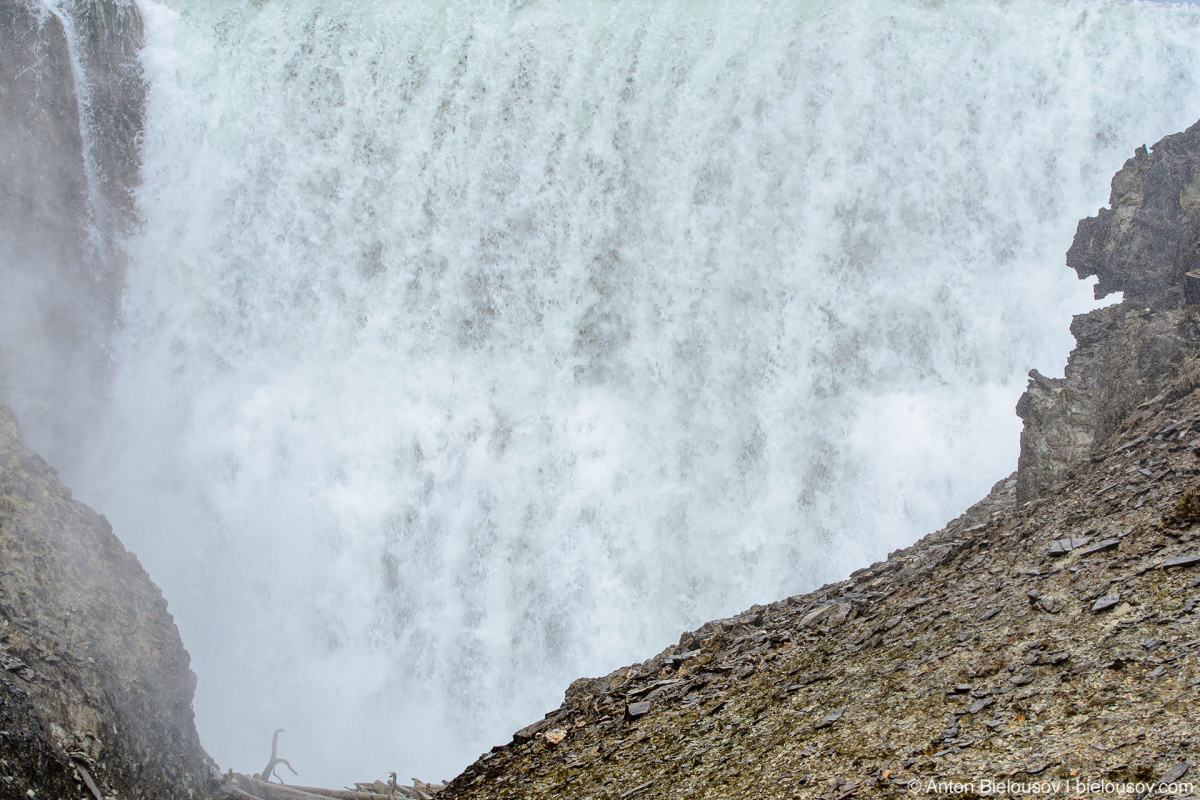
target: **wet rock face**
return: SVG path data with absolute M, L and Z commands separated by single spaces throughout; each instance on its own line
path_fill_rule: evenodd
M 162 596 L 133 555 L 126 551 L 104 518 L 74 500 L 53 469 L 23 445 L 13 412 L 0 406 L 0 725 L 0 797 L 24 797 L 31 788 L 37 797 L 87 796 L 90 779 L 102 795 L 126 798 L 206 797 L 215 789 L 216 769 L 199 744 L 191 706 L 195 682 L 188 656 Z
M 1025 423 L 1018 472 L 1017 501 L 1026 502 L 1061 484 L 1138 406 L 1156 398 L 1176 382 L 1199 343 L 1197 305 L 1185 303 L 1185 273 L 1200 268 L 1200 122 L 1185 132 L 1164 138 L 1149 151 L 1141 147 L 1112 181 L 1111 209 L 1101 209 L 1097 216 L 1081 221 L 1066 261 L 1082 277 L 1097 276 L 1096 297 L 1123 291 L 1124 303 L 1077 317 L 1071 326 L 1078 345 L 1071 355 L 1063 379 L 1049 379 L 1032 371 L 1029 387 L 1016 408 Z
M 0 225 L 0 266 L 7 289 L 0 298 L 0 367 L 0 389 L 7 383 L 32 383 L 23 373 L 44 353 L 24 354 L 18 350 L 23 323 L 32 322 L 28 304 L 37 306 L 37 326 L 27 329 L 37 350 L 43 329 L 55 328 L 66 338 L 74 338 L 73 310 L 70 295 L 71 275 L 82 268 L 86 241 L 87 190 L 77 104 L 65 31 L 58 19 L 35 13 L 25 3 L 0 0 L 0 115 Z
M 136 225 L 133 195 L 139 181 L 139 142 L 144 117 L 145 85 L 138 56 L 142 41 L 142 20 L 135 4 L 107 0 L 77 0 L 58 16 L 32 0 L 0 0 L 0 164 L 0 277 L 6 290 L 0 294 L 0 401 L 22 409 L 27 430 L 35 431 L 57 462 L 90 421 L 86 412 L 105 381 L 105 353 L 116 313 L 126 260 L 119 242 Z
M 73 23 L 78 36 L 79 57 L 88 83 L 84 125 L 92 131 L 91 156 L 95 164 L 97 190 L 101 197 L 99 225 L 107 236 L 129 233 L 136 221 L 134 210 L 134 192 L 140 184 L 140 139 L 143 131 L 147 85 L 138 57 L 144 38 L 143 20 L 136 4 L 103 0 L 76 0 L 72 10 Z

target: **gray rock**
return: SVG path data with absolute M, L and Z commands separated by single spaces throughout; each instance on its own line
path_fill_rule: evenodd
M 1197 331 L 1185 320 L 1192 307 L 1183 307 L 1183 274 L 1196 268 L 1193 246 L 1200 212 L 1193 175 L 1197 156 L 1195 125 L 1189 131 L 1162 139 L 1151 152 L 1142 147 L 1113 179 L 1109 207 L 1080 222 L 1066 262 L 1082 277 L 1097 276 L 1096 297 L 1123 291 L 1125 302 L 1076 317 L 1071 327 L 1078 343 L 1071 355 L 1062 380 L 1033 377 L 1016 410 L 1025 422 L 1018 465 L 1017 503 L 1022 503 L 1043 495 L 1106 442 L 1127 415 L 1145 401 L 1163 393 L 1165 384 L 1177 377 L 1180 367 L 1194 351 Z M 1143 435 L 1117 449 L 1134 449 L 1149 438 Z M 1135 307 L 1143 313 L 1128 313 Z
M 1113 549 L 1119 546 L 1119 539 L 1107 539 L 1079 551 L 1080 558 L 1085 557 Z
M 61 5 L 61 13 L 50 13 L 38 2 L 4 0 L 0 5 L 0 174 L 0 223 L 5 291 L 0 294 L 0 319 L 7 323 L 0 332 L 0 403 L 22 399 L 25 426 L 41 443 L 47 457 L 56 463 L 73 450 L 72 440 L 85 438 L 89 422 L 87 398 L 107 384 L 108 355 L 105 349 L 118 316 L 124 265 L 123 240 L 135 227 L 134 194 L 138 186 L 145 87 L 140 60 L 142 21 L 137 5 L 121 0 L 84 0 Z M 85 85 L 75 86 L 74 61 L 86 77 Z
M 648 701 L 642 701 L 628 704 L 625 713 L 626 718 L 631 720 L 640 718 L 648 714 L 652 707 L 652 703 Z
M 1160 565 L 1162 568 L 1179 567 L 1193 566 L 1200 563 L 1200 553 L 1190 553 L 1176 556 L 1166 560 Z
M 989 707 L 995 703 L 995 698 L 990 697 L 975 701 L 967 708 L 967 713 L 974 715 Z
M 1085 546 L 1090 540 L 1085 537 L 1075 537 L 1055 540 L 1051 544 L 1049 555 L 1056 558 L 1064 556 L 1075 550 Z
M 1184 761 L 1168 770 L 1159 780 L 1160 783 L 1172 783 L 1183 777 L 1188 771 L 1190 767 L 1189 763 Z
M 651 787 L 655 782 L 652 780 L 646 782 L 626 791 L 619 796 L 621 800 L 632 797 Z
M 541 731 L 549 726 L 549 720 L 544 718 L 525 727 L 513 734 L 513 739 L 518 742 L 526 742 L 531 740 Z
M 2 771 L 40 797 L 79 796 L 62 785 L 75 783 L 77 771 L 69 756 L 89 736 L 104 735 L 105 757 L 97 776 L 108 794 L 128 798 L 210 796 L 217 780 L 196 734 L 191 707 L 195 683 L 188 656 L 162 594 L 133 555 L 127 552 L 105 518 L 73 499 L 53 468 L 23 444 L 14 414 L 0 406 L 0 563 L 5 571 L 0 586 L 0 622 L 8 647 L 0 647 L 0 678 L 10 699 L 17 694 L 12 678 L 20 677 L 29 701 L 3 702 L 6 764 Z M 61 742 L 58 753 L 39 753 L 36 737 L 22 739 L 23 731 L 55 731 Z M 14 761 L 13 741 L 23 741 L 18 762 L 29 756 L 30 772 Z M 68 662 L 50 654 L 64 649 L 88 654 Z M 46 669 L 35 672 L 29 663 L 46 663 Z M 21 657 L 4 655 L 9 648 Z
M 1054 614 L 1060 613 L 1064 609 L 1065 605 L 1063 601 L 1057 597 L 1049 595 L 1044 595 L 1037 599 L 1037 604 L 1040 608 L 1049 613 Z
M 688 660 L 700 654 L 700 649 L 695 649 L 671 656 L 667 660 L 667 664 L 672 667 L 677 667 L 679 666 Z
M 1064 650 L 1041 654 L 1036 662 L 1042 665 L 1058 665 L 1064 663 L 1070 659 L 1070 653 Z
M 841 719 L 848 707 L 849 706 L 842 706 L 832 711 L 815 724 L 814 728 L 818 730 L 832 726 Z
M 850 613 L 851 607 L 848 603 L 837 602 L 816 609 L 810 612 L 801 619 L 799 624 L 799 628 L 822 627 L 835 627 L 846 621 Z
M 1091 608 L 1093 612 L 1100 612 L 1108 610 L 1117 605 L 1120 601 L 1120 593 L 1112 593 L 1099 598 L 1093 604 Z

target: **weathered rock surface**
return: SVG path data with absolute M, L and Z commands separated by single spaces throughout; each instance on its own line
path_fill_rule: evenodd
M 114 0 L 77 0 L 52 14 L 35 0 L 0 0 L 0 211 L 0 401 L 21 410 L 27 430 L 35 430 L 53 459 L 69 453 L 92 418 L 87 412 L 106 379 L 106 350 L 117 310 L 126 257 L 118 241 L 135 226 L 133 194 L 139 182 L 140 147 L 146 91 L 138 54 L 142 41 L 142 20 L 136 4 Z
M 1171 391 L 1188 391 L 1200 381 L 1200 368 L 1193 363 L 1200 337 L 1195 315 L 1187 312 L 1183 289 L 1185 273 L 1200 267 L 1200 126 L 1200 122 L 1183 133 L 1166 137 L 1148 151 L 1143 146 L 1112 180 L 1111 209 L 1101 209 L 1096 217 L 1081 221 L 1066 260 L 1082 279 L 1097 275 L 1096 298 L 1123 291 L 1123 303 L 1076 317 L 1071 328 L 1077 342 L 1062 379 L 1050 379 L 1032 371 L 1029 388 L 1016 407 L 1025 424 L 1021 440 L 1017 493 L 1019 501 L 1031 500 L 1062 482 L 1137 406 L 1154 400 L 1168 382 L 1182 378 Z
M 1200 683 L 1200 504 L 1200 306 L 1184 305 L 1180 285 L 1199 234 L 1200 125 L 1137 155 L 1114 180 L 1113 209 L 1081 224 L 1069 262 L 1083 274 L 1100 274 L 1100 292 L 1126 291 L 1124 303 L 1077 318 L 1072 328 L 1079 342 L 1063 380 L 1035 374 L 1018 410 L 1026 422 L 1019 470 L 947 527 L 836 584 L 704 625 L 650 660 L 569 686 L 563 705 L 472 765 L 449 785 L 440 798 L 837 798 L 910 795 L 913 782 L 926 795 L 930 780 L 963 782 L 959 796 L 984 796 L 982 781 L 1058 783 L 1060 796 L 1111 796 L 1116 789 L 1077 791 L 1078 782 L 1120 782 L 1194 780 L 1200 736 L 1194 705 Z
M 1182 305 L 1183 274 L 1200 266 L 1200 122 L 1184 132 L 1165 137 L 1149 151 L 1141 146 L 1112 180 L 1109 209 L 1100 209 L 1096 217 L 1080 221 L 1074 241 L 1067 254 L 1067 263 L 1082 278 L 1097 276 L 1096 297 L 1101 298 L 1115 292 L 1124 292 L 1124 299 L 1131 308 L 1158 310 L 1175 309 Z
M 186 652 L 162 594 L 113 533 L 105 519 L 73 499 L 44 460 L 23 445 L 13 412 L 0 406 L 0 798 L 74 798 L 90 796 L 155 799 L 209 797 L 216 791 L 216 768 L 201 747 L 193 722 L 192 701 L 195 681 Z

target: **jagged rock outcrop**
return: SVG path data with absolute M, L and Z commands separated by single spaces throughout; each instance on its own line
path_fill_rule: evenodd
M 116 317 L 125 263 L 120 241 L 135 227 L 134 192 L 139 183 L 140 147 L 146 89 L 139 58 L 143 32 L 137 4 L 115 0 L 77 0 L 51 12 L 35 0 L 0 0 L 0 207 L 0 400 L 21 410 L 26 425 L 56 458 L 70 452 L 88 424 L 91 399 L 100 395 L 106 376 L 108 342 Z
M 1082 278 L 1097 276 L 1096 298 L 1123 291 L 1126 303 L 1132 308 L 1158 310 L 1178 308 L 1182 303 L 1181 285 L 1184 273 L 1200 265 L 1200 122 L 1181 133 L 1167 136 L 1149 150 L 1141 146 L 1111 181 L 1110 209 L 1101 209 L 1095 217 L 1080 221 L 1074 241 L 1067 254 L 1067 263 Z
M 562 705 L 477 760 L 438 797 L 452 800 L 518 798 L 852 798 L 950 794 L 957 796 L 1191 796 L 1196 793 L 1200 730 L 1193 708 L 1200 672 L 1200 306 L 1185 304 L 1182 288 L 1200 231 L 1200 125 L 1138 153 L 1113 181 L 1113 209 L 1081 224 L 1068 261 L 1082 276 L 1100 275 L 1099 294 L 1124 290 L 1124 302 L 1074 319 L 1077 344 L 1062 380 L 1034 373 L 1017 410 L 1025 422 L 1019 470 L 957 521 L 841 582 L 704 625 L 650 660 L 569 686 Z
M 1097 275 L 1096 298 L 1123 291 L 1123 303 L 1076 317 L 1071 329 L 1077 341 L 1062 379 L 1049 379 L 1033 370 L 1028 390 L 1018 403 L 1017 413 L 1024 420 L 1016 497 L 1023 503 L 1059 485 L 1139 405 L 1155 399 L 1167 383 L 1190 371 L 1200 334 L 1192 308 L 1185 303 L 1183 288 L 1185 273 L 1200 267 L 1200 122 L 1184 132 L 1165 138 L 1148 151 L 1142 146 L 1113 179 L 1109 208 L 1080 223 L 1066 261 L 1082 279 Z
M 0 798 L 59 798 L 93 796 L 157 799 L 210 797 L 216 792 L 216 768 L 201 747 L 194 725 L 192 702 L 195 683 L 188 656 L 161 593 L 132 554 L 126 551 L 104 518 L 72 498 L 52 468 L 24 445 L 13 412 L 0 406 L 0 730 Z

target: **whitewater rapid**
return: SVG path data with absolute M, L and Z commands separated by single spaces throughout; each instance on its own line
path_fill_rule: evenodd
M 701 622 L 835 580 L 948 521 L 1015 468 L 1020 423 L 1012 411 L 1029 368 L 1060 372 L 1070 345 L 1069 316 L 1093 307 L 1088 288 L 1063 266 L 1076 221 L 1106 202 L 1109 177 L 1134 150 L 1200 118 L 1200 15 L 1194 7 L 1118 2 L 848 0 L 844 2 L 281 0 L 138 0 L 147 21 L 148 110 L 138 211 L 103 423 L 89 462 L 66 470 L 80 497 L 103 511 L 165 592 L 198 672 L 197 721 L 205 745 L 222 766 L 257 772 L 274 728 L 303 782 L 337 785 L 387 774 L 441 779 L 558 704 L 569 681 L 650 656 Z

